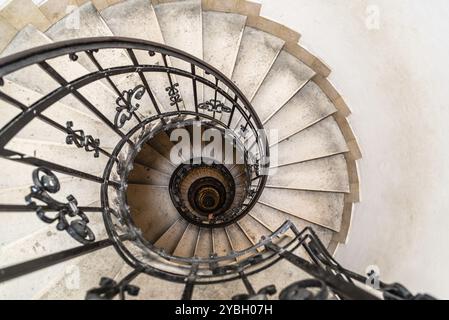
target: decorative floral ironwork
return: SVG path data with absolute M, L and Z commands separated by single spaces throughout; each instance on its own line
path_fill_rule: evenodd
M 140 288 L 136 286 L 132 285 L 128 283 L 118 283 L 112 279 L 104 277 L 99 282 L 100 287 L 89 290 L 86 295 L 86 300 L 111 300 L 119 294 L 123 297 L 121 298 L 124 299 L 124 292 L 132 296 L 136 296 L 139 294 Z
M 232 297 L 232 300 L 268 300 L 268 296 L 271 296 L 277 293 L 276 287 L 274 285 L 270 285 L 260 289 L 257 293 L 253 292 L 252 294 L 243 294 L 237 295 Z
M 51 170 L 41 167 L 33 171 L 32 177 L 34 185 L 31 188 L 31 193 L 24 198 L 26 202 L 33 207 L 36 207 L 37 216 L 45 223 L 51 224 L 57 221 L 56 227 L 58 231 L 66 231 L 73 238 L 77 241 L 84 244 L 90 243 L 95 240 L 95 236 L 92 231 L 87 225 L 90 222 L 85 213 L 78 208 L 78 202 L 72 194 L 67 197 L 67 203 L 63 203 L 54 199 L 49 195 L 57 193 L 60 189 L 60 182 L 54 173 Z M 33 199 L 45 203 L 48 207 L 44 208 L 36 204 Z M 56 211 L 57 215 L 51 216 L 46 211 Z M 67 217 L 78 217 L 78 219 L 73 220 L 69 223 Z
M 302 281 L 296 282 L 282 290 L 279 296 L 279 300 L 327 300 L 329 296 L 329 290 L 325 283 L 320 280 L 314 279 L 308 279 Z
M 67 128 L 68 135 L 66 138 L 66 143 L 69 145 L 75 144 L 79 148 L 84 148 L 88 152 L 94 152 L 94 157 L 97 158 L 99 157 L 99 151 L 100 141 L 99 139 L 95 139 L 90 135 L 86 136 L 83 130 L 74 130 L 72 129 L 74 125 L 72 121 L 67 121 Z
M 167 91 L 170 98 L 171 103 L 169 104 L 172 106 L 176 105 L 181 102 L 183 101 L 179 93 L 179 88 L 178 90 L 179 84 L 180 83 L 176 83 L 166 88 L 166 92 Z
M 140 104 L 135 101 L 137 100 L 141 100 L 146 91 L 144 85 L 139 85 L 132 89 L 123 92 L 121 96 L 117 98 L 116 103 L 118 106 L 116 109 L 117 112 L 114 123 L 115 127 L 119 129 L 123 128 L 126 123 L 130 120 L 136 111 L 140 108 Z
M 198 106 L 199 109 L 209 111 L 207 112 L 226 113 L 230 113 L 232 112 L 232 108 L 226 106 L 219 100 L 212 99 L 208 101 L 200 104 Z

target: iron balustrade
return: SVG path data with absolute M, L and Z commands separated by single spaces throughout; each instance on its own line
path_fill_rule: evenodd
M 268 171 L 270 154 L 268 142 L 260 135 L 263 125 L 251 104 L 235 84 L 216 69 L 192 55 L 162 44 L 134 39 L 114 37 L 103 37 L 71 40 L 38 47 L 0 59 L 0 99 L 6 104 L 17 109 L 19 113 L 0 129 L 0 158 L 34 168 L 34 181 L 30 178 L 31 192 L 23 202 L 0 204 L 0 212 L 36 212 L 45 223 L 58 222 L 57 229 L 65 232 L 83 245 L 0 269 L 0 283 L 112 246 L 134 271 L 118 283 L 110 279 L 102 279 L 98 288 L 94 288 L 85 295 L 89 299 L 112 299 L 118 295 L 121 299 L 138 294 L 139 289 L 131 284 L 136 277 L 143 274 L 185 284 L 181 299 L 191 299 L 195 286 L 219 283 L 241 279 L 248 293 L 235 296 L 240 299 L 265 299 L 277 291 L 271 284 L 256 293 L 248 277 L 265 270 L 284 259 L 310 274 L 315 280 L 298 282 L 282 292 L 281 298 L 310 298 L 373 299 L 377 297 L 357 286 L 354 282 L 363 283 L 367 278 L 344 269 L 332 258 L 314 232 L 308 228 L 300 232 L 287 220 L 279 229 L 250 248 L 224 256 L 211 255 L 207 258 L 184 258 L 168 254 L 144 239 L 133 222 L 124 196 L 133 162 L 140 149 L 159 132 L 165 132 L 190 121 L 201 121 L 221 130 L 231 130 L 236 141 L 243 149 L 247 177 L 251 183 L 246 199 L 231 223 L 249 213 L 258 200 L 266 184 L 267 176 L 260 173 Z M 44 158 L 18 151 L 9 145 L 25 128 L 31 128 L 35 119 L 63 134 L 60 143 L 73 146 L 73 150 L 82 149 L 91 156 L 89 161 L 107 160 L 102 173 L 85 171 Z M 25 104 L 16 96 L 3 90 L 8 86 L 8 76 L 33 66 L 57 84 L 36 101 Z M 82 128 L 83 123 L 74 123 L 71 114 L 66 114 L 64 121 L 52 118 L 47 111 L 55 109 L 69 97 L 74 98 L 81 113 L 87 112 L 112 133 L 117 141 L 110 152 L 103 144 L 105 140 Z M 57 174 L 81 179 L 100 186 L 97 198 L 101 205 L 91 206 L 78 203 L 76 194 L 67 196 L 67 203 L 56 201 L 51 195 L 58 192 L 64 181 L 57 178 Z M 107 84 L 115 96 L 115 106 L 108 106 L 113 112 L 104 113 L 83 90 L 96 83 Z M 66 57 L 71 64 L 89 60 L 95 68 L 74 79 L 65 78 L 52 61 Z M 405 299 L 428 298 L 428 296 L 414 296 L 400 285 L 388 285 L 381 283 L 380 291 L 389 299 Z M 85 212 L 96 214 L 102 213 L 108 239 L 96 241 Z M 169 104 L 161 104 L 149 79 L 154 74 L 166 75 L 169 85 L 165 90 Z M 100 54 L 108 50 L 117 50 L 129 58 L 129 64 L 107 67 Z M 129 75 L 137 76 L 138 82 L 132 87 L 122 89 L 115 79 Z M 143 64 L 138 61 L 142 53 L 162 60 L 163 64 Z M 297 256 L 293 252 L 301 246 L 305 248 L 310 260 Z M 148 95 L 150 114 L 143 116 L 140 112 Z M 188 64 L 187 70 L 173 67 L 175 59 Z M 193 105 L 189 105 L 182 92 L 192 92 Z M 204 87 L 213 92 L 212 96 L 204 95 Z M 289 240 L 285 236 L 291 230 L 295 236 Z M 57 212 L 57 216 L 49 216 L 47 212 Z M 318 295 L 310 292 L 319 288 Z M 69 223 L 68 218 L 78 218 Z

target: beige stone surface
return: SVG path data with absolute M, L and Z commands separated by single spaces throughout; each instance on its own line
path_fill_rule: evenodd
M 295 44 L 299 41 L 300 37 L 299 33 L 283 25 L 268 19 L 264 17 L 258 16 L 249 16 L 247 21 L 247 25 L 254 28 L 264 31 L 278 37 L 282 39 L 287 43 L 291 43 Z
M 232 79 L 248 99 L 252 99 L 257 90 L 280 52 L 284 44 L 285 41 L 266 33 L 246 26 L 243 36 Z
M 39 9 L 31 0 L 13 0 L 8 3 L 0 12 L 0 16 L 16 29 L 19 30 L 29 24 L 32 24 L 40 30 L 43 31 L 49 27 L 51 23 Z
M 252 102 L 252 104 L 262 122 L 265 123 L 289 101 L 314 75 L 313 71 L 295 57 L 284 51 L 282 51 L 277 58 L 258 90 Z
M 134 167 L 132 171 L 129 176 L 130 183 L 139 184 L 153 185 L 158 186 L 168 186 L 170 181 L 170 176 L 161 172 L 139 164 L 134 163 Z
M 212 242 L 212 233 L 211 229 L 203 228 L 201 228 L 199 232 L 199 237 L 196 248 L 195 249 L 195 256 L 197 256 L 203 258 L 207 258 L 213 253 Z
M 2 17 L 0 15 L 0 51 L 2 51 L 9 43 L 13 38 L 17 32 L 17 30 L 11 25 Z
M 282 141 L 320 121 L 329 116 L 337 111 L 334 106 L 319 88 L 313 82 L 309 82 L 297 93 L 271 118 L 265 123 L 265 128 L 268 130 L 277 130 L 278 141 Z M 275 141 L 270 141 L 271 145 L 277 142 Z
M 157 16 L 164 40 L 165 44 L 179 49 L 188 53 L 200 59 L 203 58 L 202 21 L 201 0 L 189 0 L 183 1 L 160 4 L 154 7 Z M 181 77 L 177 77 L 179 87 L 183 100 L 185 109 L 194 110 L 194 101 L 191 87 L 192 80 Z M 177 68 L 189 71 L 191 70 L 191 65 L 178 59 L 171 59 L 172 65 Z M 198 84 L 198 96 L 202 97 L 203 86 Z M 178 21 L 174 25 L 173 21 Z
M 331 118 L 325 118 L 325 119 L 312 126 L 285 140 L 278 145 L 278 165 L 283 165 L 301 162 L 305 161 L 329 156 L 349 151 L 344 138 L 336 122 Z
M 158 19 L 152 6 L 150 1 L 146 0 L 128 0 L 108 7 L 100 12 L 102 17 L 114 35 L 124 37 L 133 38 L 151 41 L 158 43 L 165 43 L 159 25 Z M 145 76 L 157 100 L 160 109 L 168 111 L 170 110 L 174 111 L 176 107 L 171 107 L 169 97 L 165 89 L 169 86 L 168 76 L 164 73 L 152 73 Z M 150 57 L 146 51 L 134 50 L 136 57 L 140 64 L 157 65 L 163 65 L 163 60 L 160 54 Z
M 337 155 L 330 157 L 302 163 L 289 165 L 274 169 L 270 175 L 267 182 L 268 186 L 292 189 L 341 192 L 350 193 L 350 183 L 348 175 L 348 169 L 344 155 Z
M 180 240 L 181 240 L 184 233 L 189 224 L 184 218 L 180 218 L 153 244 L 158 248 L 165 250 L 166 253 L 171 254 L 173 253 L 178 245 Z
M 207 12 L 203 12 L 203 35 L 204 61 L 210 64 L 229 77 L 231 76 L 234 68 L 235 62 L 240 46 L 242 35 L 246 20 L 245 16 L 234 14 L 227 14 L 219 12 L 205 11 Z
M 179 241 L 173 254 L 175 256 L 181 257 L 185 257 L 189 258 L 194 256 L 199 234 L 199 227 L 192 224 L 189 224 L 184 233 Z
M 317 192 L 297 190 L 266 188 L 259 201 L 270 206 L 313 223 L 338 232 L 341 225 L 341 216 L 344 205 L 344 194 L 339 193 Z
M 150 241 L 154 241 L 164 234 L 173 223 L 179 219 L 179 214 L 172 203 L 168 192 L 168 188 L 163 188 L 151 186 L 135 185 L 130 185 L 127 192 L 128 203 L 133 213 L 132 216 L 135 223 L 142 231 L 145 237 Z
M 232 13 L 236 13 L 248 16 L 259 16 L 261 7 L 259 3 L 249 1 L 235 0 L 202 0 L 202 6 L 204 10 L 216 11 Z
M 40 10 L 52 24 L 55 23 L 64 17 L 79 6 L 79 1 L 75 0 L 48 0 L 38 7 Z

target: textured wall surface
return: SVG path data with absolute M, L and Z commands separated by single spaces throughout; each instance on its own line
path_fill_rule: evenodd
M 449 60 L 449 42 L 446 35 L 449 30 L 449 2 L 445 0 L 346 0 L 263 0 L 262 14 L 302 33 L 302 43 L 331 66 L 333 72 L 330 78 L 352 109 L 351 123 L 359 140 L 364 157 L 359 163 L 361 176 L 362 202 L 356 206 L 349 243 L 339 249 L 337 257 L 344 265 L 363 273 L 368 265 L 378 265 L 384 281 L 400 281 L 414 290 L 432 293 L 440 298 L 449 298 L 449 277 L 447 270 L 449 263 L 449 188 L 449 133 L 447 123 L 449 116 Z

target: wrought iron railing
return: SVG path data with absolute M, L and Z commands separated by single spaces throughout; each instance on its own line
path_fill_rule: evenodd
M 275 286 L 269 286 L 256 293 L 248 277 L 264 270 L 285 258 L 317 279 L 297 283 L 281 292 L 280 298 L 320 298 L 369 299 L 377 297 L 355 285 L 354 280 L 362 283 L 367 279 L 343 269 L 330 255 L 310 228 L 299 232 L 289 220 L 270 236 L 263 238 L 255 245 L 245 250 L 225 256 L 212 255 L 207 258 L 184 258 L 171 255 L 155 247 L 143 237 L 131 218 L 125 195 L 130 171 L 135 157 L 144 144 L 159 132 L 200 121 L 220 130 L 229 130 L 243 152 L 248 183 L 247 198 L 227 224 L 233 223 L 251 210 L 261 195 L 267 178 L 263 173 L 269 166 L 269 144 L 260 134 L 262 124 L 250 103 L 232 81 L 211 66 L 188 54 L 161 44 L 132 39 L 111 37 L 73 40 L 36 48 L 0 59 L 0 100 L 19 111 L 0 130 L 0 158 L 34 168 L 30 177 L 31 190 L 22 202 L 0 204 L 0 212 L 35 212 L 44 223 L 55 224 L 58 231 L 63 231 L 83 245 L 10 266 L 0 266 L 0 283 L 112 246 L 134 271 L 118 283 L 110 279 L 102 279 L 100 286 L 87 292 L 87 299 L 111 299 L 117 296 L 124 299 L 126 295 L 138 295 L 138 288 L 131 283 L 141 273 L 186 285 L 182 299 L 190 299 L 195 286 L 212 284 L 241 279 L 248 290 L 247 294 L 235 296 L 240 299 L 264 299 L 276 292 Z M 35 129 L 36 119 L 43 126 L 49 126 L 62 134 L 63 143 L 85 151 L 89 161 L 103 161 L 104 165 L 102 172 L 84 170 L 17 150 L 17 144 L 10 144 L 27 128 Z M 17 92 L 8 89 L 9 79 L 34 67 L 32 77 L 37 77 L 36 71 L 42 73 L 56 84 L 36 100 L 25 104 Z M 78 203 L 77 194 L 66 195 L 66 201 L 56 200 L 64 181 L 59 175 L 77 178 L 100 185 L 97 196 L 100 206 Z M 60 111 L 60 102 L 67 103 L 77 111 L 90 114 L 91 118 L 103 124 L 105 133 L 97 132 L 100 136 L 95 136 L 81 123 L 75 123 L 68 112 L 53 118 L 51 110 Z M 115 95 L 115 105 L 99 106 L 92 100 L 96 97 L 85 93 L 93 83 L 107 84 Z M 87 213 L 102 213 L 108 237 L 102 240 L 91 230 Z M 382 284 L 380 289 L 386 298 L 416 298 L 400 286 Z M 71 78 L 64 76 L 65 70 L 60 70 L 61 63 L 79 61 L 88 71 L 84 74 Z M 156 75 L 166 77 L 165 100 L 160 94 L 161 90 L 154 88 L 151 78 Z M 106 52 L 125 57 L 124 64 L 107 66 Z M 305 247 L 310 259 L 301 258 L 292 252 L 300 246 Z M 285 237 L 287 231 L 293 231 L 294 238 Z M 309 293 L 318 287 L 318 294 Z M 181 63 L 185 68 L 172 67 Z M 131 86 L 125 88 L 123 82 Z

